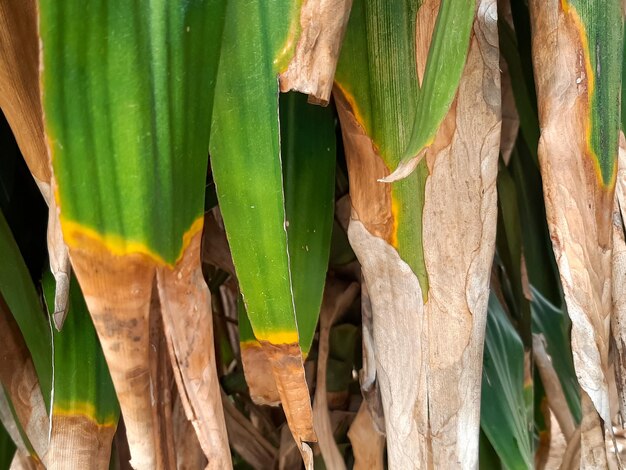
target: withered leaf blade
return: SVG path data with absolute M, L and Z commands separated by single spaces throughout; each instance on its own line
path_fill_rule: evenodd
M 610 430 L 611 417 L 608 384 L 611 298 L 612 260 L 612 222 L 619 125 L 619 95 L 621 69 L 622 19 L 621 1 L 616 0 L 600 3 L 583 0 L 534 0 L 529 2 L 533 34 L 532 49 L 541 131 L 538 153 L 543 183 L 548 225 L 569 315 L 572 322 L 571 341 L 575 370 L 586 400 L 591 400 L 594 406 L 584 406 L 587 413 L 596 413 Z M 588 455 L 606 453 L 595 436 L 603 430 L 593 430 L 591 423 L 600 423 L 598 416 L 583 416 L 581 453 L 584 465 L 590 465 Z

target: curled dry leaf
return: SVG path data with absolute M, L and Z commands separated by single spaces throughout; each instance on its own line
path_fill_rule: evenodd
M 320 104 L 326 105 L 330 99 L 335 71 L 343 37 L 348 20 L 353 0 L 305 0 L 300 8 L 300 34 L 294 55 L 286 69 L 279 77 L 281 91 L 295 90 L 310 95 L 310 100 Z
M 197 435 L 191 423 L 187 418 L 181 401 L 179 396 L 177 396 L 174 403 L 172 413 L 173 434 L 174 434 L 176 457 L 176 470 L 195 470 L 203 468 L 207 465 L 207 460 L 200 446 Z
M 197 232 L 185 250 L 182 257 L 173 269 L 167 266 L 157 267 L 157 281 L 165 330 L 174 372 L 180 396 L 188 418 L 195 428 L 203 450 L 209 461 L 209 469 L 226 469 L 232 466 L 227 438 L 216 367 L 213 339 L 213 324 L 210 300 L 210 293 L 204 281 L 200 263 L 200 252 L 201 232 Z
M 283 426 L 281 429 L 280 438 L 280 444 L 278 458 L 278 470 L 289 470 L 298 468 L 301 468 L 301 459 L 297 444 L 296 443 L 292 434 L 287 426 Z
M 424 253 L 430 288 L 426 305 L 429 365 L 429 418 L 435 467 L 456 460 L 466 467 L 475 465 L 478 452 L 479 411 L 482 356 L 486 321 L 490 271 L 495 247 L 497 213 L 496 202 L 496 181 L 500 134 L 500 83 L 496 1 L 479 1 L 467 59 L 456 100 L 425 157 L 431 175 L 426 182 L 424 213 Z
M 11 439 L 17 448 L 16 452 L 26 456 L 28 456 L 29 453 L 23 440 L 11 410 L 11 406 L 8 401 L 3 387 L 0 387 L 0 422 L 9 435 Z
M 366 402 L 362 402 L 358 412 L 350 427 L 348 434 L 352 447 L 354 456 L 354 470 L 384 470 L 384 459 L 385 439 L 384 435 L 380 434 L 369 411 L 369 408 Z
M 222 391 L 222 399 L 228 432 L 229 441 L 234 449 L 256 470 L 265 470 L 273 467 L 278 452 L 253 425 L 230 401 L 228 397 Z
M 531 0 L 529 4 L 533 34 L 532 48 L 541 132 L 538 151 L 549 231 L 559 270 L 568 312 L 572 322 L 571 340 L 574 365 L 579 382 L 583 389 L 584 410 L 600 416 L 583 416 L 581 455 L 583 465 L 593 465 L 590 455 L 605 453 L 601 429 L 593 429 L 593 423 L 600 425 L 600 417 L 608 427 L 611 420 L 607 376 L 609 372 L 608 358 L 611 297 L 612 219 L 617 148 L 619 85 L 613 74 L 621 70 L 621 42 L 611 36 L 622 30 L 619 1 L 609 1 L 601 6 L 592 2 L 548 0 Z M 589 406 L 589 398 L 596 408 Z
M 68 249 L 64 241 L 61 226 L 57 204 L 54 197 L 50 197 L 49 202 L 47 237 L 49 260 L 51 271 L 55 279 L 55 290 L 53 320 L 56 329 L 60 331 L 62 327 L 68 312 L 71 271 Z
M 335 440 L 328 407 L 326 380 L 327 376 L 327 365 L 329 354 L 329 336 L 332 325 L 351 305 L 359 291 L 359 287 L 357 283 L 348 284 L 335 279 L 327 279 L 320 315 L 320 326 L 317 367 L 317 382 L 313 407 L 313 414 L 315 430 L 318 438 L 318 442 L 326 467 L 338 470 L 346 469 L 344 457 L 340 453 Z
M 359 379 L 361 391 L 364 401 L 367 405 L 369 414 L 372 419 L 377 432 L 384 436 L 385 430 L 384 414 L 381 395 L 376 376 L 376 362 L 373 333 L 373 318 L 371 301 L 367 289 L 367 284 L 362 280 L 361 285 L 362 338 L 362 350 L 363 366 L 359 374 Z
M 388 186 L 376 182 L 389 172 L 354 115 L 350 104 L 337 92 L 337 104 L 341 120 L 350 178 L 353 209 L 349 232 L 350 241 L 361 264 L 372 304 L 374 345 L 378 383 L 381 391 L 386 425 L 389 465 L 394 468 L 422 468 L 458 462 L 463 466 L 472 467 L 477 463 L 482 346 L 484 338 L 490 269 L 494 250 L 496 223 L 496 192 L 495 185 L 500 134 L 500 87 L 498 62 L 497 15 L 495 1 L 485 0 L 478 3 L 467 61 L 457 96 L 433 143 L 424 156 L 430 174 L 426 180 L 423 226 L 424 257 L 430 286 L 426 303 L 417 277 L 392 245 L 394 220 Z M 429 50 L 423 44 L 416 50 Z
M 70 278 L 70 267 L 67 249 L 62 238 L 56 205 L 50 187 L 51 172 L 44 135 L 41 103 L 39 91 L 39 38 L 37 32 L 37 6 L 35 0 L 10 0 L 0 3 L 0 106 L 12 130 L 22 154 L 49 208 L 48 233 L 48 248 L 51 270 L 57 282 L 55 297 L 55 325 L 59 330 L 67 313 Z
M 257 404 L 261 405 L 276 406 L 280 405 L 280 397 L 272 371 L 272 368 L 264 350 L 258 342 L 249 341 L 241 346 L 241 358 L 246 380 L 248 386 L 251 399 Z
M 41 470 L 44 468 L 41 464 L 36 462 L 30 457 L 25 455 L 18 451 L 16 451 L 10 466 L 10 470 Z
M 545 340 L 542 335 L 533 334 L 533 355 L 534 363 L 539 372 L 544 389 L 551 409 L 554 414 L 567 441 L 571 439 L 575 432 L 576 426 L 572 415 L 568 407 L 566 398 L 563 391 L 560 381 L 552 364 L 551 359 L 546 350 L 544 342 Z
M 45 145 L 39 87 L 39 47 L 37 29 L 37 2 L 33 0 L 7 0 L 0 3 L 0 106 L 12 129 L 19 147 L 35 180 L 39 186 L 46 185 L 49 190 L 51 174 Z M 42 191 L 48 202 L 52 195 L 49 191 Z
M 581 394 L 582 420 L 580 426 L 580 462 L 573 462 L 572 468 L 579 468 L 582 470 L 593 470 L 609 468 L 607 458 L 605 443 L 605 434 L 600 418 L 591 399 L 584 390 Z M 571 440 L 576 438 L 574 436 Z
M 30 353 L 23 339 L 22 334 L 2 296 L 0 296 L 0 382 L 13 409 L 13 414 L 28 437 L 30 446 L 26 448 L 34 450 L 33 460 L 44 459 L 48 450 L 49 422 L 46 407 L 39 383 L 38 377 L 31 358 Z
M 612 272 L 613 282 L 612 286 L 613 312 L 611 318 L 611 329 L 614 341 L 616 352 L 615 374 L 619 401 L 619 409 L 622 419 L 626 424 L 626 286 L 626 242 L 624 228 L 624 223 L 626 212 L 626 142 L 622 133 L 620 143 L 613 218 L 613 235 Z
M 241 344 L 237 341 L 232 342 L 241 349 L 241 359 L 251 399 L 257 404 L 261 405 L 278 406 L 280 402 L 280 398 L 272 372 L 271 366 L 265 352 L 258 341 L 254 338 L 246 340 L 241 338 Z M 230 301 L 230 292 L 234 290 L 233 297 L 237 306 L 236 279 L 235 270 L 218 208 L 214 209 L 205 215 L 205 226 L 202 247 L 202 260 L 219 268 L 231 275 L 235 286 L 232 290 L 227 286 L 219 286 L 224 305 L 224 295 L 228 293 Z M 246 318 L 240 318 L 240 327 L 238 333 L 241 337 L 241 323 L 245 321 L 249 326 L 249 321 L 245 312 L 239 312 Z M 249 335 L 253 336 L 251 330 Z
M 156 454 L 157 468 L 176 468 L 176 462 L 172 418 L 172 405 L 170 393 L 173 376 L 173 372 L 171 368 L 161 314 L 161 309 L 155 284 L 153 286 L 149 318 L 150 326 L 150 347 L 149 351 L 150 371 L 153 397 L 152 402 L 152 413 L 155 429 Z
M 70 254 L 95 326 L 98 332 L 125 419 L 133 467 L 139 469 L 154 468 L 156 464 L 158 434 L 152 417 L 151 388 L 149 365 L 149 315 L 153 282 L 156 274 L 165 332 L 175 377 L 187 417 L 193 423 L 203 449 L 209 460 L 209 468 L 229 468 L 231 464 L 217 379 L 214 351 L 209 291 L 202 277 L 200 265 L 200 231 L 192 237 L 181 259 L 174 267 L 156 266 L 153 260 L 142 254 L 113 255 L 97 241 L 85 238 L 77 241 L 77 247 L 72 247 Z M 102 284 L 108 286 L 104 292 L 101 288 Z
M 364 278 L 371 298 L 373 317 L 373 335 L 376 361 L 377 381 L 381 391 L 388 442 L 388 456 L 391 468 L 426 468 L 428 452 L 428 413 L 426 399 L 419 399 L 427 396 L 426 369 L 426 359 L 420 344 L 424 336 L 424 309 L 420 287 L 416 276 L 391 245 L 384 240 L 371 234 L 360 220 L 352 219 L 348 231 L 349 239 L 362 266 Z
M 316 442 L 317 438 L 314 432 L 312 410 L 310 403 L 309 394 L 300 352 L 299 343 L 283 344 L 274 344 L 264 341 L 260 341 L 261 346 L 265 352 L 270 363 L 288 425 L 296 440 L 307 470 L 313 466 L 313 458 L 311 448 L 306 442 Z
M 229 274 L 234 278 L 236 278 L 235 270 L 220 214 L 218 207 L 206 213 L 204 217 L 204 229 L 202 247 L 202 261 L 218 267 Z
M 500 60 L 502 97 L 502 123 L 500 149 L 505 164 L 508 165 L 518 135 L 520 124 L 520 120 L 515 103 L 509 68 L 505 59 L 501 55 Z

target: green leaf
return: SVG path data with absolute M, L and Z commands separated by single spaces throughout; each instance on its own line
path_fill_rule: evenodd
M 416 17 L 419 4 L 418 0 L 355 0 L 353 5 L 335 77 L 339 90 L 351 107 L 357 121 L 372 141 L 376 151 L 389 170 L 394 169 L 400 161 L 409 142 L 412 124 L 406 117 L 416 115 L 419 91 L 417 73 L 415 42 Z M 407 262 L 418 278 L 426 301 L 428 289 L 428 280 L 424 262 L 422 242 L 422 217 L 425 181 L 429 171 L 423 161 L 410 176 L 392 184 L 392 202 L 394 221 L 394 244 L 403 260 Z
M 507 167 L 501 164 L 497 181 L 499 210 L 498 215 L 498 232 L 496 240 L 497 251 L 505 269 L 514 299 L 513 309 L 518 326 L 518 330 L 527 350 L 531 348 L 532 343 L 531 332 L 531 316 L 530 305 L 524 294 L 522 272 L 522 252 L 523 254 L 521 223 L 519 214 L 515 184 Z
M 0 468 L 5 469 L 9 469 L 15 453 L 16 447 L 12 440 L 10 436 L 2 424 L 0 422 Z
M 300 341 L 303 352 L 308 352 L 317 323 L 329 253 L 333 209 L 335 138 L 332 110 L 308 106 L 304 96 L 290 93 L 279 100 L 277 76 L 285 58 L 284 44 L 293 33 L 289 20 L 295 7 L 289 2 L 275 0 L 271 2 L 250 2 L 247 9 L 242 1 L 229 4 L 224 36 L 224 45 L 217 87 L 211 148 L 211 161 L 221 211 L 247 312 L 256 336 L 260 340 L 278 344 Z M 241 36 L 246 38 L 246 47 L 241 47 Z
M 294 92 L 280 96 L 281 152 L 283 167 L 284 185 L 290 269 L 300 346 L 305 355 L 309 353 L 319 317 L 329 258 L 334 211 L 335 165 L 336 144 L 333 109 L 308 105 L 306 96 Z
M 245 305 L 240 295 L 237 302 L 238 320 L 238 326 L 239 340 L 243 348 L 245 343 L 249 343 L 252 342 L 257 343 L 256 336 L 255 338 L 250 320 L 246 311 Z
M 498 456 L 488 439 L 484 432 L 481 429 L 479 440 L 479 469 L 484 470 L 498 470 L 502 469 L 502 465 Z
M 39 5 L 42 52 L 42 89 L 46 128 L 58 190 L 57 195 L 65 240 L 71 248 L 82 235 L 104 242 L 109 250 L 117 254 L 136 252 L 144 253 L 163 263 L 173 264 L 181 254 L 188 231 L 198 228 L 203 213 L 207 159 L 213 92 L 219 54 L 225 4 L 222 0 L 173 1 L 159 0 L 135 2 L 99 0 L 86 3 L 76 0 L 61 2 L 42 0 Z
M 14 317 L 22 333 L 25 342 L 31 354 L 45 403 L 49 407 L 52 387 L 52 355 L 51 328 L 45 315 L 36 290 L 18 247 L 3 214 L 0 211 L 0 256 L 3 261 L 0 264 L 0 292 Z
M 471 28 L 474 20 L 475 6 L 475 0 L 441 0 L 438 14 L 434 29 L 418 100 L 411 138 L 400 165 L 406 164 L 432 143 L 439 127 L 447 114 L 458 89 L 468 53 Z
M 333 224 L 331 239 L 330 256 L 329 262 L 333 267 L 345 265 L 355 260 L 356 257 L 351 247 L 346 233 L 337 220 L 335 220 Z
M 489 301 L 486 336 L 484 353 L 481 404 L 481 427 L 505 467 L 512 470 L 533 468 L 533 461 L 524 388 L 524 349 L 520 338 L 508 319 L 500 303 L 495 295 L 491 293 Z
M 617 152 L 619 136 L 619 126 L 615 125 L 615 118 L 619 117 L 623 47 L 623 25 L 622 2 L 615 0 L 600 3 L 589 0 L 564 0 L 564 8 L 576 19 L 584 51 L 584 63 L 588 86 L 589 118 L 587 137 L 591 157 L 603 184 L 613 188 L 617 167 Z
M 560 281 L 547 225 L 541 176 L 523 139 L 518 137 L 517 144 L 512 153 L 509 168 L 515 183 L 522 234 L 524 256 L 530 284 L 534 286 L 547 298 L 553 303 L 558 304 L 562 303 L 562 297 Z
M 300 346 L 304 355 L 309 353 L 319 316 L 330 251 L 334 208 L 335 144 L 334 121 L 332 109 L 308 105 L 306 96 L 292 92 L 280 97 L 281 153 L 283 172 L 290 273 Z M 240 341 L 245 343 L 253 339 L 249 316 L 245 310 L 240 315 Z M 236 264 L 245 264 L 244 260 L 236 260 Z M 259 226 L 259 233 L 264 229 Z
M 536 166 L 538 166 L 537 150 L 539 139 L 539 129 L 536 105 L 536 99 L 534 95 L 534 87 L 529 91 L 527 79 L 526 81 L 519 48 L 515 38 L 515 33 L 504 19 L 498 19 L 499 44 L 501 53 L 508 65 L 515 105 L 520 119 L 520 131 L 525 140 L 530 153 Z
M 329 357 L 327 365 L 327 392 L 335 392 L 346 391 L 354 380 L 352 373 L 353 369 L 357 367 L 357 357 L 358 351 L 357 346 L 360 345 L 360 328 L 351 324 L 345 323 L 331 328 L 329 338 Z
M 546 341 L 546 349 L 552 360 L 552 363 L 561 383 L 564 392 L 571 412 L 576 422 L 579 423 L 582 417 L 582 411 L 580 401 L 580 388 L 576 375 L 573 362 L 569 332 L 570 326 L 569 318 L 563 310 L 557 308 L 552 304 L 536 289 L 532 286 L 532 300 L 531 304 L 532 312 L 533 333 L 542 334 Z
M 621 96 L 626 97 L 626 43 L 626 35 L 624 35 L 623 42 L 622 65 L 622 79 Z M 621 130 L 626 133 L 626 98 L 621 100 Z
M 281 164 L 280 155 L 278 85 L 278 63 L 281 59 L 281 50 L 288 37 L 291 2 L 274 0 L 266 1 L 228 2 L 221 58 L 216 90 L 211 139 L 211 164 L 220 207 L 243 298 L 257 338 L 274 343 L 296 343 L 298 339 L 290 279 Z
M 61 332 L 54 330 L 53 336 L 54 344 L 54 378 L 55 388 L 53 408 L 53 415 L 74 416 L 84 416 L 94 421 L 99 425 L 116 427 L 119 416 L 119 406 L 103 352 L 77 280 L 72 276 L 68 314 Z M 50 316 L 54 313 L 54 303 L 55 281 L 50 271 L 45 271 L 42 284 Z

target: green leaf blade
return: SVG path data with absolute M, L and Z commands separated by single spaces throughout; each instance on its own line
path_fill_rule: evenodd
M 524 394 L 524 349 L 520 338 L 508 319 L 495 294 L 490 294 L 483 366 L 481 405 L 481 427 L 506 468 L 523 470 L 533 467 L 533 457 L 528 426 L 526 404 Z
M 291 93 L 281 96 L 281 138 L 290 269 L 300 346 L 305 355 L 309 352 L 319 317 L 329 257 L 334 212 L 335 146 L 334 117 L 332 109 L 308 105 L 304 95 Z
M 51 328 L 44 314 L 37 292 L 21 254 L 2 212 L 0 210 L 0 251 L 3 261 L 0 265 L 0 291 L 22 333 L 25 342 L 31 354 L 45 403 L 49 406 L 52 388 L 52 351 Z
M 101 239 L 116 253 L 143 252 L 170 264 L 175 262 L 183 249 L 184 236 L 203 213 L 204 192 L 214 79 L 218 62 L 224 2 L 213 0 L 180 3 L 159 1 L 134 3 L 98 1 L 88 3 L 42 1 L 40 7 L 40 30 L 43 52 L 42 88 L 48 138 L 58 190 L 57 195 L 66 241 L 71 245 L 78 231 Z

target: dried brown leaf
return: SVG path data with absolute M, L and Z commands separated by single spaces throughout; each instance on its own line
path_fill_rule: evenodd
M 280 397 L 272 371 L 272 368 L 264 350 L 258 343 L 253 343 L 242 346 L 241 351 L 241 358 L 247 385 L 248 385 L 250 396 L 254 403 L 261 405 L 276 406 L 280 405 Z
M 320 325 L 317 368 L 317 381 L 313 409 L 314 426 L 318 439 L 318 444 L 327 468 L 342 470 L 346 468 L 344 459 L 339 450 L 335 441 L 328 407 L 326 382 L 327 376 L 327 365 L 329 354 L 329 337 L 331 328 L 335 322 L 351 305 L 359 291 L 359 285 L 355 283 L 350 284 L 334 279 L 327 279 L 320 314 Z
M 611 329 L 615 345 L 616 359 L 614 367 L 616 383 L 619 401 L 619 408 L 623 423 L 626 423 L 626 242 L 624 230 L 624 222 L 626 214 L 626 142 L 622 133 L 620 143 L 613 218 L 613 234 L 612 273 L 613 282 L 612 289 L 613 312 L 611 318 Z
M 122 256 L 113 255 L 99 242 L 86 237 L 79 242 L 80 248 L 72 248 L 69 254 L 106 358 L 124 418 L 133 468 L 140 470 L 156 468 L 156 453 L 155 430 L 152 418 L 151 387 L 149 360 L 149 316 L 151 296 L 155 269 L 152 261 L 143 255 L 137 254 Z
M 347 24 L 353 0 L 307 0 L 302 3 L 300 14 L 300 35 L 294 56 L 291 60 L 286 69 L 280 76 L 280 87 L 283 92 L 294 90 L 311 95 L 311 100 L 319 104 L 326 105 L 330 99 L 335 71 L 343 37 Z
M 19 147 L 37 183 L 50 183 L 51 174 L 44 136 L 41 104 L 39 90 L 39 39 L 37 31 L 37 4 L 35 0 L 3 0 L 0 4 L 0 106 L 12 129 Z
M 576 427 L 574 419 L 570 411 L 558 376 L 552 364 L 552 361 L 546 350 L 543 336 L 534 334 L 532 343 L 534 364 L 539 372 L 544 389 L 551 409 L 554 414 L 567 441 L 571 439 L 575 432 Z
M 222 400 L 228 433 L 229 441 L 235 451 L 256 470 L 271 469 L 279 451 L 272 446 L 252 424 L 230 401 L 228 397 L 222 392 Z
M 167 338 L 174 375 L 187 416 L 195 428 L 203 450 L 209 462 L 208 468 L 225 469 L 232 467 L 220 394 L 215 360 L 210 293 L 204 281 L 200 263 L 200 253 L 201 233 L 197 233 L 191 240 L 181 259 L 173 269 L 166 266 L 157 268 L 157 280 L 165 333 Z
M 172 421 L 176 455 L 176 470 L 196 470 L 204 468 L 208 462 L 201 447 L 197 436 L 192 424 L 187 418 L 180 397 L 176 396 L 174 403 L 172 414 Z
M 362 352 L 363 366 L 359 374 L 359 378 L 360 386 L 363 398 L 368 407 L 368 411 L 374 423 L 375 428 L 381 435 L 385 434 L 384 414 L 380 390 L 376 378 L 376 363 L 373 333 L 373 318 L 372 307 L 366 283 L 362 280 L 361 285 L 361 303 L 362 325 Z
M 497 213 L 496 202 L 496 182 L 500 135 L 500 83 L 496 1 L 492 0 L 479 1 L 466 64 L 455 102 L 425 157 L 431 174 L 426 183 L 423 223 L 424 257 L 429 279 L 428 301 L 426 307 L 429 367 L 429 418 L 434 467 L 438 467 L 454 461 L 465 467 L 475 466 L 478 453 L 478 439 L 482 356 L 489 289 L 490 272 L 495 246 Z
M 475 466 L 477 459 L 482 352 L 491 265 L 494 250 L 496 221 L 496 192 L 495 185 L 500 134 L 500 85 L 496 2 L 492 0 L 479 1 L 466 65 L 457 96 L 432 145 L 425 155 L 430 174 L 426 182 L 423 222 L 423 246 L 430 287 L 426 305 L 416 277 L 390 244 L 388 235 L 393 219 L 386 194 L 387 188 L 378 186 L 376 180 L 388 172 L 373 147 L 356 123 L 346 102 L 338 95 L 337 104 L 341 119 L 350 176 L 353 217 L 349 230 L 350 240 L 362 266 L 372 304 L 374 347 L 378 382 L 382 395 L 387 435 L 389 465 L 398 468 L 420 468 L 445 466 L 452 462 L 468 467 Z M 427 50 L 427 35 L 418 36 L 417 53 Z
M 607 425 L 611 422 L 611 414 L 607 379 L 610 317 L 611 307 L 611 279 L 613 190 L 600 186 L 592 160 L 588 155 L 585 124 L 588 107 L 588 79 L 584 61 L 584 48 L 577 19 L 572 12 L 564 12 L 560 0 L 531 0 L 529 4 L 533 31 L 533 61 L 537 92 L 541 133 L 538 152 L 542 177 L 548 225 L 569 315 L 572 321 L 571 339 L 574 364 L 580 385 L 594 404 L 597 412 Z M 602 430 L 593 430 L 591 424 L 601 422 L 585 413 L 583 419 L 586 424 L 582 428 L 582 465 L 591 465 L 593 452 L 605 453 L 603 439 L 597 439 L 596 434 L 602 435 Z
M 391 245 L 382 239 L 371 234 L 359 220 L 353 219 L 350 224 L 348 234 L 353 248 L 361 263 L 372 305 L 373 321 L 373 334 L 376 363 L 376 377 L 382 396 L 390 466 L 397 468 L 426 468 L 429 451 L 428 432 L 427 387 L 427 370 L 426 357 L 421 348 L 424 331 L 424 309 L 420 286 L 416 276 Z
M 368 408 L 367 404 L 363 402 L 348 432 L 348 436 L 352 446 L 354 457 L 354 470 L 384 470 L 384 463 L 385 437 L 377 431 L 375 424 Z
M 28 349 L 23 339 L 22 334 L 1 294 L 0 297 L 0 381 L 6 395 L 10 399 L 15 415 L 37 455 L 40 459 L 44 458 L 48 450 L 49 419 L 36 372 Z
M 150 324 L 150 348 L 149 353 L 151 381 L 153 385 L 152 416 L 155 429 L 155 434 L 154 438 L 157 443 L 156 449 L 157 468 L 175 468 L 175 462 L 174 439 L 172 421 L 172 405 L 170 393 L 173 380 L 173 372 L 171 368 L 166 340 L 164 334 L 160 305 L 156 285 L 153 285 L 149 318 Z
M 50 186 L 51 172 L 43 127 L 39 82 L 39 38 L 37 30 L 37 5 L 35 0 L 7 0 L 0 3 L 0 106 L 12 130 L 22 154 L 46 202 L 50 206 L 48 226 L 48 247 L 51 269 L 57 283 L 55 297 L 55 326 L 60 329 L 67 313 L 69 290 L 70 267 L 67 249 L 62 238 L 55 201 Z
M 287 425 L 281 428 L 280 440 L 280 444 L 278 458 L 278 470 L 301 470 L 303 461 L 298 447 Z
M 608 464 L 606 450 L 604 428 L 594 404 L 584 390 L 581 394 L 582 420 L 580 427 L 581 431 L 580 438 L 581 442 L 580 447 L 580 470 L 594 470 L 608 468 Z
M 83 415 L 67 416 L 54 415 L 52 426 L 52 437 L 49 450 L 45 460 L 47 470 L 63 470 L 73 468 L 87 468 L 95 470 L 109 470 L 112 440 L 116 430 L 115 426 L 105 425 L 100 425 L 91 419 Z

